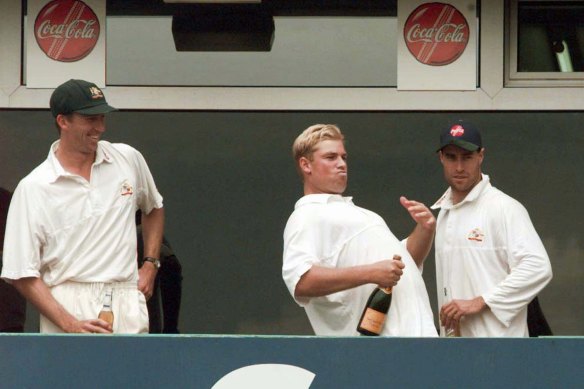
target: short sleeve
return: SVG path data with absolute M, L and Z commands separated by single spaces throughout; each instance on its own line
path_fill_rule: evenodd
M 309 223 L 300 220 L 298 213 L 294 213 L 289 219 L 284 232 L 284 244 L 282 273 L 283 279 L 290 293 L 299 305 L 303 306 L 307 304 L 309 299 L 296 299 L 295 294 L 296 286 L 300 279 L 314 264 L 319 262 L 319 252 L 318 241 L 319 231 L 313 223 Z
M 145 214 L 149 214 L 153 208 L 163 208 L 163 199 L 158 190 L 150 170 L 142 154 L 138 150 L 134 149 L 134 155 L 138 181 L 137 182 L 138 196 L 137 203 L 138 201 L 138 206 Z
M 7 223 L 4 242 L 3 259 L 3 265 L 1 277 L 7 281 L 27 277 L 40 277 L 40 254 L 44 236 L 42 231 L 41 214 L 37 207 L 42 201 L 32 187 L 25 182 L 21 182 L 16 189 L 11 201 L 7 219 Z

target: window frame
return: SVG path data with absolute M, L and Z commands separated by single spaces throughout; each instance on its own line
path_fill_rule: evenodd
M 505 24 L 506 31 L 505 36 L 505 87 L 582 87 L 584 80 L 584 72 L 521 72 L 517 71 L 518 57 L 518 25 L 519 3 L 536 2 L 543 2 L 543 0 L 507 0 Z M 580 0 L 561 0 L 564 2 L 583 2 Z

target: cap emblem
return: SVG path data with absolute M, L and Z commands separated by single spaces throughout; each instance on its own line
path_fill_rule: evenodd
M 451 136 L 455 137 L 459 137 L 464 135 L 464 128 L 463 126 L 459 124 L 456 124 L 452 126 L 450 132 Z
M 95 87 L 90 87 L 89 90 L 91 94 L 92 99 L 100 99 L 104 98 L 102 91 L 99 88 Z

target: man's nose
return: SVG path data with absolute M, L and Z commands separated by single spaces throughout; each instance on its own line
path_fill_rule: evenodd
M 457 159 L 455 163 L 456 169 L 458 171 L 463 171 L 464 169 L 463 164 L 463 160 L 461 159 Z

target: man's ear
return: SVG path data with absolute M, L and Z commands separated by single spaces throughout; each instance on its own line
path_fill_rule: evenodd
M 67 123 L 67 118 L 66 116 L 62 114 L 58 114 L 56 118 L 56 121 L 61 128 L 65 127 Z
M 301 171 L 306 175 L 311 174 L 311 164 L 309 159 L 305 157 L 301 157 L 299 160 L 299 166 Z

